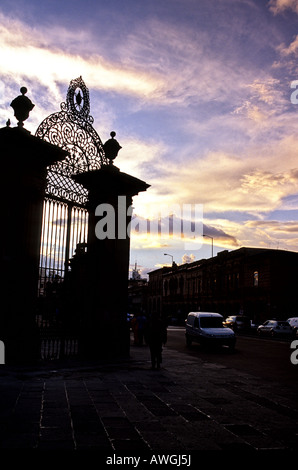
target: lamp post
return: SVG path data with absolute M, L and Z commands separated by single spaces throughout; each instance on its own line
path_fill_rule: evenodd
M 212 243 L 212 259 L 213 257 L 213 237 L 212 237 L 208 235 L 203 234 L 203 237 L 207 237 L 211 239 Z
M 173 264 L 173 255 L 164 253 L 165 256 L 170 256 L 172 259 L 172 266 Z

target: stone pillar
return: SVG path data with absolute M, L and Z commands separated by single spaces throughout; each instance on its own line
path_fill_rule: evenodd
M 130 210 L 133 196 L 147 189 L 149 185 L 133 176 L 123 173 L 113 165 L 107 165 L 98 170 L 74 176 L 75 180 L 80 183 L 89 190 L 89 200 L 88 204 L 89 218 L 87 253 L 83 261 L 84 267 L 81 276 L 81 284 L 79 288 L 81 300 L 80 304 L 82 323 L 81 351 L 83 356 L 91 358 L 123 357 L 129 355 L 129 330 L 127 318 L 127 304 L 129 265 L 130 239 L 127 228 L 131 218 Z M 101 236 L 103 230 L 107 230 L 106 236 Z M 114 221 L 114 227 L 112 221 L 111 216 Z
M 0 339 L 5 343 L 5 351 L 6 363 L 16 363 L 29 361 L 37 358 L 39 354 L 37 339 L 35 331 L 35 310 L 37 295 L 42 218 L 44 193 L 46 185 L 46 169 L 48 165 L 65 158 L 66 152 L 33 136 L 21 126 L 13 128 L 7 127 L 0 129 L 1 170 L 1 197 L 2 205 L 1 216 L 2 228 L 0 232 L 1 256 L 1 299 L 2 305 L 0 315 Z

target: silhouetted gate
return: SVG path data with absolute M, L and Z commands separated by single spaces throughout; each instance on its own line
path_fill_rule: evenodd
M 50 115 L 40 124 L 36 132 L 36 136 L 67 151 L 67 157 L 62 161 L 48 168 L 46 194 L 44 202 L 38 293 L 38 306 L 37 323 L 40 329 L 42 343 L 41 358 L 58 358 L 62 356 L 77 353 L 77 333 L 79 326 L 74 318 L 65 314 L 65 285 L 70 267 L 69 261 L 75 253 L 78 244 L 83 244 L 87 242 L 88 213 L 86 206 L 88 191 L 71 177 L 79 173 L 97 169 L 107 162 L 100 137 L 93 127 L 93 118 L 89 114 L 90 110 L 89 91 L 80 77 L 71 81 L 67 92 L 66 101 L 61 104 L 61 111 Z

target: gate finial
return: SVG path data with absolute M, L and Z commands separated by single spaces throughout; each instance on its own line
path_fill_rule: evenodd
M 116 136 L 116 132 L 113 131 L 110 133 L 111 139 L 107 140 L 103 146 L 103 148 L 105 153 L 105 157 L 109 160 L 109 164 L 113 166 L 113 161 L 117 156 L 120 149 L 122 148 L 118 142 L 114 137 Z
M 24 126 L 24 122 L 29 116 L 30 111 L 34 108 L 35 105 L 32 102 L 29 98 L 24 95 L 27 93 L 27 88 L 22 86 L 20 90 L 21 94 L 13 100 L 10 105 L 14 110 L 14 114 L 15 116 L 18 120 L 18 127 L 22 127 Z

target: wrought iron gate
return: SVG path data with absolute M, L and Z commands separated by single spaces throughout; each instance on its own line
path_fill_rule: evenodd
M 69 260 L 75 253 L 78 243 L 85 243 L 87 239 L 88 213 L 84 207 L 75 206 L 62 200 L 51 199 L 47 197 L 44 201 L 42 230 L 39 275 L 38 295 L 42 296 L 46 295 L 46 288 L 47 284 L 55 282 L 63 281 L 68 270 L 69 264 Z
M 36 132 L 36 136 L 67 151 L 67 156 L 64 160 L 48 168 L 46 195 L 44 202 L 38 292 L 39 308 L 37 321 L 41 332 L 42 345 L 41 358 L 58 358 L 62 355 L 76 352 L 75 344 L 78 338 L 73 337 L 73 342 L 66 341 L 68 332 L 75 332 L 74 323 L 70 318 L 66 320 L 72 324 L 66 324 L 59 311 L 59 303 L 63 286 L 69 270 L 69 261 L 74 254 L 78 244 L 87 242 L 88 212 L 86 206 L 88 191 L 71 177 L 79 173 L 97 169 L 108 162 L 105 156 L 103 145 L 99 136 L 93 127 L 93 118 L 89 115 L 90 107 L 89 92 L 83 80 L 81 77 L 71 81 L 67 92 L 66 101 L 61 104 L 61 111 L 50 115 L 40 124 Z

